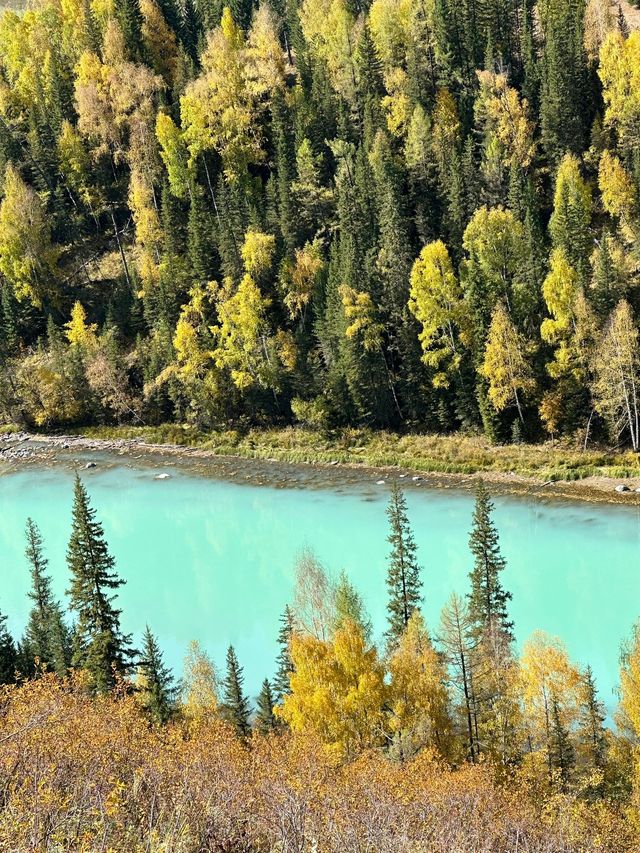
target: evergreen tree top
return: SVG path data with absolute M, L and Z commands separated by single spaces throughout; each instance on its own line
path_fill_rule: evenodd
M 507 606 L 512 597 L 510 593 L 503 588 L 500 575 L 507 566 L 501 553 L 498 532 L 492 520 L 493 504 L 483 481 L 479 481 L 476 491 L 476 498 L 469 544 L 474 560 L 474 566 L 470 574 L 471 588 L 469 595 L 469 610 L 478 632 L 497 628 L 512 637 L 513 622 L 509 619 Z

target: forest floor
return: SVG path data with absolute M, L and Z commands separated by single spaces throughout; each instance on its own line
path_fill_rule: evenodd
M 385 432 L 350 429 L 327 435 L 301 427 L 240 431 L 198 432 L 193 427 L 166 425 L 159 427 L 87 427 L 72 435 L 47 435 L 23 433 L 9 428 L 0 437 L 0 459 L 14 463 L 30 459 L 53 459 L 53 450 L 116 452 L 122 454 L 156 454 L 188 457 L 192 460 L 221 459 L 242 459 L 313 467 L 325 472 L 323 479 L 329 483 L 334 475 L 343 476 L 346 469 L 352 475 L 359 471 L 366 479 L 387 478 L 395 475 L 409 477 L 441 487 L 472 488 L 480 476 L 494 485 L 494 491 L 546 495 L 555 497 L 640 505 L 640 455 L 629 452 L 616 452 L 601 448 L 582 450 L 557 443 L 493 446 L 483 437 L 459 435 L 402 435 Z

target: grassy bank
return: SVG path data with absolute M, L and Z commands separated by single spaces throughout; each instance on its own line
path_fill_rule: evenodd
M 200 432 L 190 427 L 175 425 L 165 425 L 160 427 L 90 427 L 80 431 L 88 437 L 102 439 L 138 439 L 155 444 L 172 444 L 195 447 L 220 455 L 235 455 L 251 458 L 270 458 L 289 462 L 360 464 L 370 466 L 397 466 L 424 472 L 466 474 L 483 472 L 512 473 L 542 481 L 573 481 L 595 476 L 622 478 L 640 476 L 640 458 L 634 453 L 615 453 L 602 448 L 585 451 L 557 444 L 492 446 L 484 438 L 472 436 L 407 435 L 361 430 L 346 430 L 328 437 L 311 430 L 296 428 L 256 430 L 241 433 L 236 431 Z

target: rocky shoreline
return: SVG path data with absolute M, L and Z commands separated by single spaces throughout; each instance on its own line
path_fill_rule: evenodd
M 325 463 L 295 462 L 279 459 L 245 455 L 222 455 L 212 450 L 173 444 L 150 443 L 138 438 L 107 439 L 91 438 L 80 434 L 44 435 L 25 432 L 0 434 L 0 470 L 15 471 L 24 464 L 65 465 L 86 469 L 123 464 L 123 457 L 128 460 L 125 464 L 148 465 L 165 469 L 185 464 L 191 473 L 256 484 L 289 487 L 335 488 L 363 485 L 380 488 L 396 477 L 403 480 L 406 487 L 472 490 L 480 477 L 490 484 L 493 493 L 518 495 L 543 499 L 581 501 L 640 506 L 640 477 L 622 481 L 602 476 L 573 481 L 543 481 L 513 473 L 490 471 L 475 474 L 429 473 L 400 468 L 331 461 Z M 171 474 L 164 471 L 156 479 L 169 479 Z

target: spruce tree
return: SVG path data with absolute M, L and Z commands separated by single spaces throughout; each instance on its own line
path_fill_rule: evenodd
M 551 771 L 558 774 L 563 789 L 570 780 L 571 774 L 575 766 L 575 753 L 569 732 L 562 721 L 558 699 L 554 696 L 552 700 L 549 752 L 549 764 Z
M 390 532 L 387 540 L 391 546 L 387 576 L 387 586 L 389 597 L 387 606 L 389 626 L 385 634 L 390 650 L 394 647 L 408 625 L 411 615 L 420 606 L 422 584 L 420 567 L 417 561 L 417 549 L 408 518 L 406 500 L 397 482 L 393 481 L 387 512 L 390 528 Z
M 7 617 L 0 612 L 0 685 L 7 684 L 15 682 L 18 659 L 18 655 L 15 643 L 11 635 L 6 626 Z
M 116 9 L 124 40 L 125 45 L 130 59 L 133 60 L 141 58 L 142 52 L 142 31 L 143 17 L 140 6 L 139 0 L 119 0 Z
M 266 735 L 271 731 L 277 728 L 278 722 L 273 712 L 274 704 L 275 704 L 273 691 L 269 680 L 265 678 L 257 701 L 257 709 L 254 724 L 255 729 L 262 734 Z
M 166 722 L 172 714 L 175 696 L 173 677 L 169 668 L 164 664 L 162 653 L 158 643 L 147 624 L 143 638 L 141 657 L 138 667 L 140 679 L 139 689 L 143 706 L 155 722 L 162 724 Z
M 33 668 L 35 657 L 41 663 L 61 676 L 65 675 L 71 660 L 70 632 L 65 622 L 61 606 L 53 597 L 50 578 L 46 573 L 48 562 L 43 552 L 43 541 L 37 525 L 29 517 L 27 521 L 26 532 L 27 545 L 25 553 L 30 566 L 31 588 L 28 595 L 33 603 L 28 619 L 24 640 L 22 644 L 23 655 L 29 659 L 24 661 L 30 672 Z
M 243 670 L 239 663 L 233 646 L 229 646 L 226 659 L 226 675 L 223 681 L 224 693 L 222 711 L 223 718 L 234 727 L 238 735 L 244 737 L 250 733 L 250 710 L 248 698 L 243 694 Z
M 200 39 L 202 32 L 202 20 L 199 10 L 199 6 L 192 0 L 185 0 L 182 4 L 182 14 L 180 30 L 180 38 L 186 52 L 195 65 L 199 62 L 198 49 Z
M 294 668 L 290 653 L 291 638 L 294 628 L 294 617 L 292 609 L 287 604 L 280 620 L 281 626 L 278 635 L 277 641 L 280 648 L 276 662 L 276 673 L 273 684 L 275 704 L 280 704 L 285 696 L 290 693 L 290 676 Z
M 114 570 L 115 562 L 108 549 L 102 526 L 95 518 L 95 510 L 91 507 L 87 492 L 78 475 L 76 475 L 72 519 L 72 529 L 67 552 L 67 562 L 71 575 L 71 583 L 67 593 L 76 618 L 73 642 L 72 665 L 87 670 L 96 691 L 105 692 L 113 687 L 117 676 L 126 674 L 129 668 L 131 652 L 129 648 L 130 637 L 122 634 L 120 623 L 121 611 L 114 606 L 116 595 L 110 593 L 120 588 L 125 583 Z
M 19 341 L 17 310 L 17 301 L 13 289 L 5 280 L 0 287 L 0 358 L 11 355 L 16 351 Z
M 513 625 L 508 616 L 507 605 L 512 595 L 502 587 L 500 576 L 506 565 L 500 551 L 498 532 L 491 518 L 493 504 L 484 483 L 480 481 L 477 488 L 472 530 L 470 535 L 469 546 L 475 560 L 474 567 L 470 574 L 471 590 L 468 597 L 470 614 L 479 635 L 488 629 L 497 628 L 511 638 Z
M 274 140 L 276 175 L 277 203 L 280 233 L 287 253 L 293 253 L 296 245 L 297 217 L 292 196 L 291 187 L 295 177 L 296 166 L 292 135 L 289 127 L 290 117 L 284 97 L 279 90 L 274 93 L 271 107 L 272 115 L 272 128 Z
M 206 206 L 201 189 L 197 188 L 193 191 L 188 217 L 187 236 L 188 254 L 192 275 L 195 284 L 204 286 L 214 277 L 215 265 L 214 247 L 212 242 L 213 226 L 210 214 Z

